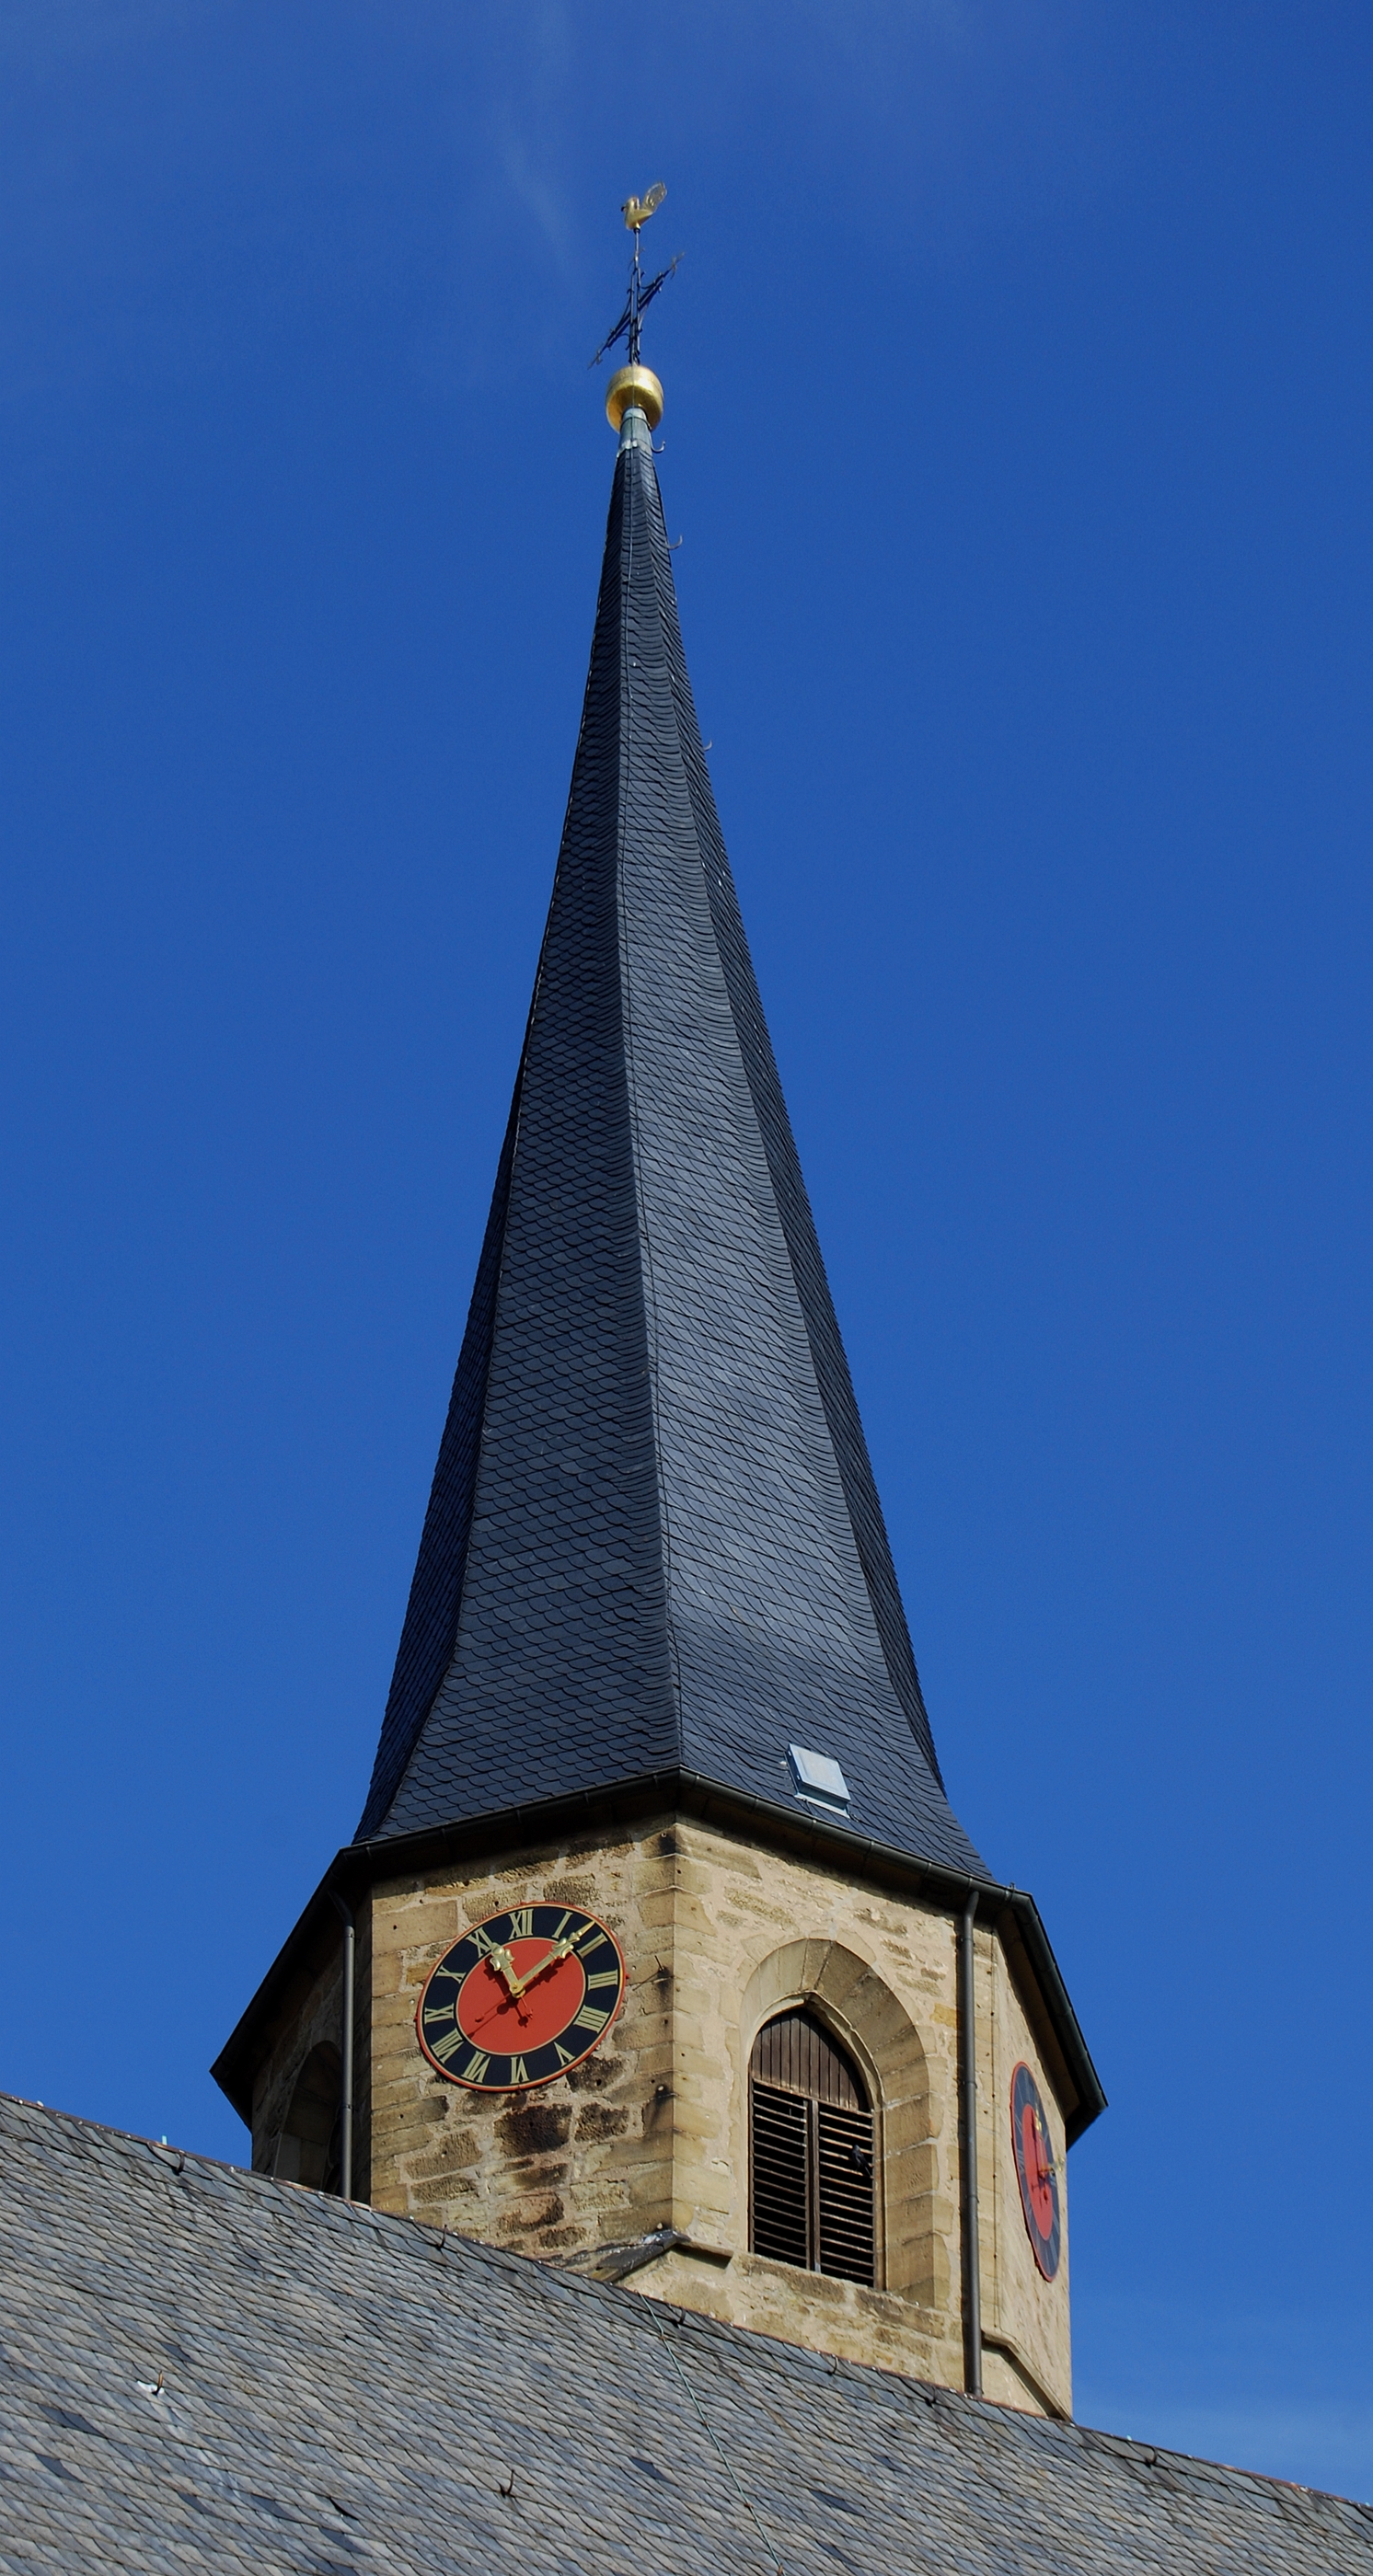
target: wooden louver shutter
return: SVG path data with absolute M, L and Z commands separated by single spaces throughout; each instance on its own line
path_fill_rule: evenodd
M 808 2269 L 811 2263 L 808 2106 L 804 2100 L 754 2083 L 752 2090 L 752 2141 L 753 2251 Z
M 757 2035 L 750 2062 L 751 2191 L 751 2249 L 773 2259 L 870 2285 L 875 2278 L 873 2118 L 858 2071 L 811 2014 L 798 2011 L 779 2016 Z

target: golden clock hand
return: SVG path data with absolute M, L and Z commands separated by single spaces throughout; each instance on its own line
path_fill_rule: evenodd
M 1056 2165 L 1049 2151 L 1050 2142 L 1046 2126 L 1039 2113 L 1033 2113 L 1036 2135 L 1036 2142 L 1039 2153 L 1039 2170 L 1041 2179 L 1053 2175 L 1056 2170 Z
M 561 1961 L 573 1952 L 575 1942 L 571 1939 L 565 1938 L 551 1945 L 546 1955 L 521 1977 L 514 1992 L 521 1994 L 553 1964 Z
M 513 2000 L 520 1992 L 522 1983 L 506 1945 L 495 1945 L 487 1955 L 504 1980 Z

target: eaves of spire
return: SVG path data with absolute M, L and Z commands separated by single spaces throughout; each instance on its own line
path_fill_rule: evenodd
M 861 1832 L 955 1871 L 983 1868 L 946 1802 L 874 1481 L 722 841 L 686 673 L 648 421 L 636 407 L 624 413 L 584 707 L 557 873 L 507 1133 L 360 1839 L 386 1838 L 678 1767 L 782 1808 L 796 1802 L 787 1746 L 802 1744 L 840 1763 Z

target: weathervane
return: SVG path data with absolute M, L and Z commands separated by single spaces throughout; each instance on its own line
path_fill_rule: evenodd
M 662 416 L 662 388 L 657 378 L 640 363 L 642 317 L 646 309 L 672 275 L 680 261 L 680 254 L 646 283 L 643 279 L 640 236 L 642 227 L 663 203 L 667 192 L 664 182 L 655 182 L 642 197 L 630 196 L 621 207 L 625 226 L 633 235 L 634 246 L 626 301 L 620 317 L 589 363 L 594 368 L 622 338 L 627 344 L 628 365 L 617 371 L 607 390 L 607 415 L 618 430 L 625 411 L 632 405 L 645 411 L 651 429 Z

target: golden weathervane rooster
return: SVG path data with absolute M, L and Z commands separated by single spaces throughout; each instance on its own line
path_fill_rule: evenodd
M 622 209 L 625 226 L 637 235 L 641 225 L 654 214 L 664 201 L 667 191 L 664 183 L 656 182 L 647 190 L 642 198 L 632 195 L 624 203 Z

